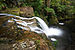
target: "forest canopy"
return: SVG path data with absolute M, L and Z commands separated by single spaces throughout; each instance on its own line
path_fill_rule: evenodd
M 75 8 L 74 4 L 75 5 L 75 3 L 74 0 L 0 0 L 0 10 L 4 10 L 9 8 L 20 8 L 20 7 L 30 6 L 30 7 L 33 7 L 35 16 L 38 16 L 42 18 L 45 17 L 46 19 L 44 19 L 45 21 L 51 21 L 51 19 L 48 18 L 54 18 L 55 21 L 55 18 L 62 19 L 62 18 L 69 18 L 69 17 L 74 17 L 75 14 L 75 11 L 74 11 L 75 9 L 74 8 Z M 42 16 L 42 17 L 41 17 Z

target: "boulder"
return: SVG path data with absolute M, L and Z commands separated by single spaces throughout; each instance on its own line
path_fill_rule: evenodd
M 34 12 L 32 7 L 23 7 L 21 8 L 20 9 L 20 16 L 31 17 L 34 15 Z

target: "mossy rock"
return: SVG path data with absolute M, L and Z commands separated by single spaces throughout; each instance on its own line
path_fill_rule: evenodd
M 30 7 L 26 6 L 26 7 L 14 8 L 9 8 L 5 10 L 0 11 L 0 13 L 6 13 L 15 15 L 27 17 L 31 17 L 34 16 L 34 11 L 32 7 Z

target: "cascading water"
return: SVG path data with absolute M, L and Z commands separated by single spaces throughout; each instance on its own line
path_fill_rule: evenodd
M 40 18 L 39 17 L 32 17 L 32 18 L 23 18 L 24 17 L 16 16 L 16 15 L 11 15 L 11 14 L 4 14 L 2 13 L 2 14 L 0 14 L 0 15 L 13 16 L 18 18 L 22 20 L 14 19 L 14 18 L 12 18 L 13 20 L 16 21 L 17 24 L 20 24 L 24 26 L 28 26 L 31 29 L 31 31 L 33 31 L 38 33 L 45 33 L 48 38 L 48 36 L 54 36 L 55 35 L 55 36 L 60 36 L 60 35 L 62 33 L 61 30 L 57 29 L 57 28 L 49 28 L 46 23 Z M 34 22 L 30 22 L 30 23 L 28 23 L 24 21 L 23 20 L 31 20 L 31 19 L 36 19 L 38 22 L 37 22 L 40 25 L 41 28 L 37 27 L 37 26 L 31 26 L 27 24 L 33 24 Z M 17 26 L 18 28 L 25 29 L 25 30 L 29 30 L 26 28 L 21 26 Z M 8 22 L 14 22 L 9 20 L 9 19 Z M 17 22 L 17 21 L 20 21 L 20 22 Z M 41 29 L 41 28 L 43 28 Z
M 53 28 L 53 27 L 51 28 L 50 29 L 47 25 L 41 18 L 37 17 L 32 17 L 35 18 L 38 20 L 38 23 L 43 30 L 43 32 L 48 36 L 46 37 L 51 36 L 59 36 L 63 33 L 62 32 L 59 28 Z
M 38 23 L 43 30 L 43 31 L 46 35 L 47 37 L 51 35 L 52 37 L 52 33 L 50 33 L 50 30 L 46 23 L 40 18 L 38 17 L 32 17 L 35 18 L 38 20 Z

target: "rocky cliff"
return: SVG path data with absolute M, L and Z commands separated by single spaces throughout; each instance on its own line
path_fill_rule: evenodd
M 51 43 L 47 38 L 45 35 L 46 34 L 38 34 L 34 32 L 31 32 L 31 31 L 18 28 L 16 22 L 15 24 L 15 20 L 14 22 L 10 21 L 9 23 L 9 20 L 13 17 L 11 16 L 7 17 L 9 16 L 0 16 L 0 48 L 1 46 L 0 50 L 54 50 L 54 49 L 51 44 Z M 34 21 L 34 20 L 33 19 L 33 21 Z

